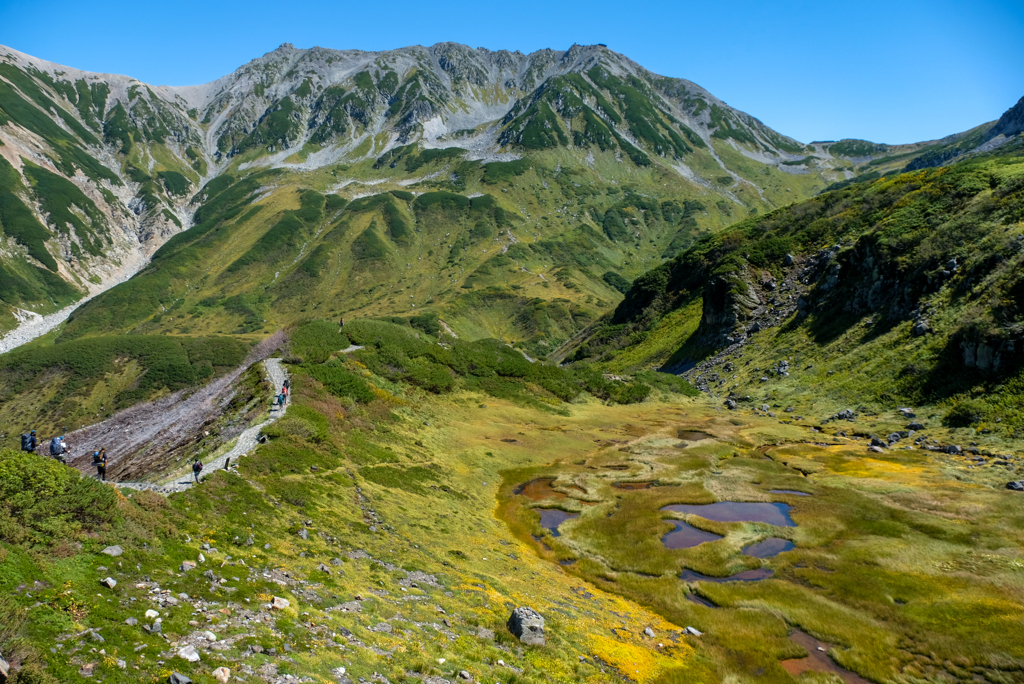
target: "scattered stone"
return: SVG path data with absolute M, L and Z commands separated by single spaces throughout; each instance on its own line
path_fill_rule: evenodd
M 1006 484 L 1006 488 L 1013 491 L 1024 492 L 1024 480 L 1019 480 L 1017 481 L 1011 481 Z
M 889 443 L 897 442 L 902 438 L 900 434 L 896 432 L 888 434 L 887 439 Z
M 318 570 L 325 573 L 329 575 L 331 574 L 331 572 L 330 568 L 326 565 L 322 563 L 318 565 Z
M 331 565 L 340 566 L 344 564 L 344 560 L 343 562 L 341 558 L 335 557 L 330 560 Z
M 157 611 L 150 609 L 145 612 L 144 616 L 148 619 L 154 619 L 159 617 L 159 613 Z
M 868 450 L 877 453 L 884 453 L 884 449 L 881 447 L 874 445 L 873 445 L 868 448 Z
M 912 430 L 916 431 L 925 429 L 925 425 L 919 422 L 915 421 L 910 423 L 906 426 L 907 430 Z
M 133 617 L 131 617 L 125 620 L 125 624 L 129 626 L 135 626 L 139 623 L 138 622 L 137 618 Z
M 703 633 L 694 628 L 688 625 L 684 631 L 695 636 L 702 636 Z
M 279 597 L 272 597 L 271 608 L 279 610 L 284 610 L 290 606 L 290 602 L 286 599 Z
M 390 634 L 393 633 L 393 628 L 388 622 L 382 622 L 371 628 L 371 631 Z
M 481 627 L 477 629 L 476 636 L 481 639 L 488 640 L 494 640 L 496 634 L 491 630 Z
M 119 659 L 117 661 L 117 665 L 119 669 L 126 669 L 127 665 L 126 661 Z
M 79 671 L 79 675 L 86 677 L 91 677 L 96 663 L 89 663 L 82 665 Z
M 725 407 L 730 410 L 734 410 L 737 408 L 737 404 L 734 400 L 730 399 L 726 399 L 724 402 Z
M 794 258 L 791 254 L 787 254 L 784 258 L 784 266 L 792 266 L 794 263 Z
M 257 644 L 251 644 L 248 648 L 249 652 L 256 654 L 262 653 L 264 651 L 263 647 Z
M 0 657 L 0 678 L 6 681 L 9 675 L 10 667 L 6 660 Z
M 101 553 L 114 557 L 122 556 L 124 550 L 118 545 L 113 546 L 109 546 L 102 550 Z
M 225 667 L 219 667 L 212 672 L 212 676 L 221 684 L 226 684 L 229 680 L 231 675 L 229 669 Z
M 210 631 L 204 631 L 202 636 L 209 642 L 216 642 L 218 639 L 216 635 Z
M 168 684 L 192 684 L 192 680 L 186 676 L 182 674 L 176 672 L 172 672 L 168 679 Z
M 205 563 L 206 559 L 203 553 L 200 552 L 197 559 L 199 564 L 200 563 Z
M 508 621 L 508 627 L 511 633 L 517 637 L 521 642 L 530 645 L 541 646 L 545 645 L 544 627 L 545 623 L 543 617 L 530 607 L 517 607 L 512 612 Z
M 188 645 L 181 649 L 177 654 L 180 657 L 190 662 L 198 662 L 200 659 L 200 655 L 194 646 Z
M 215 575 L 212 570 L 208 570 L 203 573 L 203 577 L 212 582 L 215 582 L 217 579 Z
M 117 581 L 111 577 L 108 577 L 101 581 L 101 583 L 109 588 L 113 589 L 117 585 Z
M 104 643 L 105 639 L 95 630 L 90 630 L 89 635 L 92 641 L 99 643 Z
M 308 531 L 304 528 L 300 528 L 297 534 L 300 538 L 304 540 L 308 540 L 309 536 Z
M 473 679 L 472 678 L 469 672 L 462 669 L 459 673 L 459 678 L 466 681 L 470 681 Z
M 656 637 L 654 632 L 650 627 L 646 627 L 644 630 L 644 634 L 648 637 L 652 638 Z
M 945 448 L 945 453 L 953 455 L 956 455 L 964 453 L 962 447 L 955 445 L 950 445 Z
M 180 570 L 182 573 L 187 572 L 196 568 L 196 563 L 192 561 L 184 561 L 181 563 Z

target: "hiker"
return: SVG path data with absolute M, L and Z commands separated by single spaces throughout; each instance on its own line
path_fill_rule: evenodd
M 290 390 L 290 379 L 286 378 L 283 385 L 285 389 Z
M 290 393 L 288 384 L 287 383 L 282 386 L 282 395 L 287 399 Z
M 106 471 L 107 457 L 105 452 L 105 448 L 102 448 L 98 451 L 94 451 L 92 464 L 97 468 L 97 479 L 106 482 Z
M 65 441 L 65 436 L 59 436 L 52 439 L 50 443 L 50 453 L 53 458 L 66 465 L 67 461 L 66 455 L 71 451 Z
M 195 482 L 198 483 L 200 482 L 200 474 L 203 468 L 203 465 L 200 459 L 197 458 L 193 464 L 192 469 L 194 476 Z
M 342 317 L 340 320 L 340 327 L 343 328 L 345 324 L 345 319 Z
M 21 435 L 21 448 L 23 452 L 31 453 L 35 452 L 37 445 L 36 431 L 31 429 L 30 433 Z

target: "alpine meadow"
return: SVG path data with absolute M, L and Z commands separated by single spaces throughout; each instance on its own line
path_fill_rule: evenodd
M 535 684 L 562 682 L 657 684 L 927 684 L 1024 682 L 1024 99 L 985 124 L 935 140 L 895 145 L 857 139 L 800 143 L 681 78 L 658 75 L 601 44 L 521 53 L 442 43 L 373 53 L 285 45 L 204 86 L 170 87 L 63 66 L 0 47 L 0 684 L 110 683 Z

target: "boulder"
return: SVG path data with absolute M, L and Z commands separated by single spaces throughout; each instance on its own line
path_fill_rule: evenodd
M 199 564 L 200 563 L 205 563 L 206 559 L 203 553 L 200 552 L 197 559 Z
M 145 612 L 145 617 L 148 619 L 154 619 L 158 617 L 159 617 L 159 613 L 157 611 L 150 609 Z
M 192 680 L 186 676 L 182 674 L 176 672 L 172 672 L 168 679 L 168 684 L 192 684 Z
M 648 637 L 652 638 L 656 637 L 654 632 L 650 627 L 646 627 L 644 630 L 644 634 Z
M 469 672 L 462 669 L 459 673 L 459 678 L 463 680 L 464 681 L 472 681 L 472 678 Z
M 737 407 L 737 403 L 731 399 L 727 399 L 723 402 L 725 407 L 730 410 L 735 410 Z
M 210 642 L 216 642 L 218 639 L 216 635 L 210 631 L 204 631 L 202 637 Z
M 788 267 L 793 265 L 794 263 L 794 257 L 790 254 L 786 254 L 784 258 L 784 266 Z
M 955 455 L 964 453 L 962 447 L 955 445 L 949 445 L 944 448 L 944 452 L 948 454 Z
M 139 623 L 138 622 L 137 618 L 133 617 L 129 617 L 129 618 L 125 620 L 125 624 L 129 626 L 135 626 Z
M 869 447 L 869 451 L 871 451 L 877 453 L 884 453 L 884 449 L 881 447 L 874 445 L 873 445 Z
M 528 645 L 543 646 L 545 642 L 544 627 L 544 618 L 532 608 L 526 607 L 517 607 L 512 612 L 507 624 L 510 632 L 522 642 Z
M 123 552 L 122 548 L 118 544 L 113 546 L 109 546 L 102 550 L 101 553 L 114 557 L 122 556 Z
M 196 563 L 192 561 L 186 561 L 188 560 L 182 562 L 179 569 L 182 573 L 187 572 L 196 568 Z
M 190 662 L 198 662 L 200 659 L 200 655 L 194 646 L 188 645 L 177 652 L 178 657 L 182 658 Z
M 1006 488 L 1013 491 L 1024 492 L 1024 480 L 1019 480 L 1017 481 L 1011 481 L 1006 484 Z
M 212 672 L 212 676 L 221 684 L 225 684 L 229 681 L 231 674 L 229 669 L 225 667 L 219 667 Z
M 917 421 L 913 421 L 907 425 L 907 430 L 912 430 L 916 431 L 925 429 L 925 425 Z
M 290 603 L 286 598 L 276 597 L 272 597 L 271 608 L 278 610 L 283 610 L 289 607 Z
M 331 574 L 331 569 L 326 565 L 322 563 L 318 565 L 318 570 L 325 573 L 329 575 Z
M 339 566 L 344 564 L 343 560 L 337 557 L 334 558 L 332 558 L 330 562 L 332 565 Z
M 117 585 L 117 581 L 111 577 L 107 577 L 100 582 L 109 588 L 113 588 Z
M 902 437 L 898 432 L 892 432 L 887 437 L 888 442 L 890 443 L 899 442 Z
M 300 528 L 297 534 L 300 538 L 304 540 L 308 540 L 309 536 L 308 532 L 306 528 Z
M 6 660 L 0 657 L 0 681 L 7 681 L 10 671 L 10 667 Z

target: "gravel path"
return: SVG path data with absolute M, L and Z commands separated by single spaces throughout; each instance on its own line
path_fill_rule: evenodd
M 286 413 L 288 404 L 273 407 L 267 420 L 247 429 L 240 434 L 235 445 L 228 453 L 205 464 L 203 472 L 207 473 L 226 468 L 229 462 L 237 464 L 239 457 L 252 451 L 258 443 L 258 438 L 264 427 L 280 418 Z M 118 487 L 139 490 L 150 490 L 165 495 L 186 490 L 194 485 L 194 479 L 190 471 L 181 479 L 173 483 L 163 484 L 140 482 L 125 482 L 113 483 Z M 268 377 L 276 392 L 282 387 L 288 375 L 279 358 L 269 358 L 263 362 Z
M 40 316 L 31 312 L 24 312 L 31 318 L 0 338 L 0 353 L 8 352 L 49 332 L 64 322 L 73 311 L 90 300 L 93 296 L 89 296 L 57 312 L 44 316 Z

